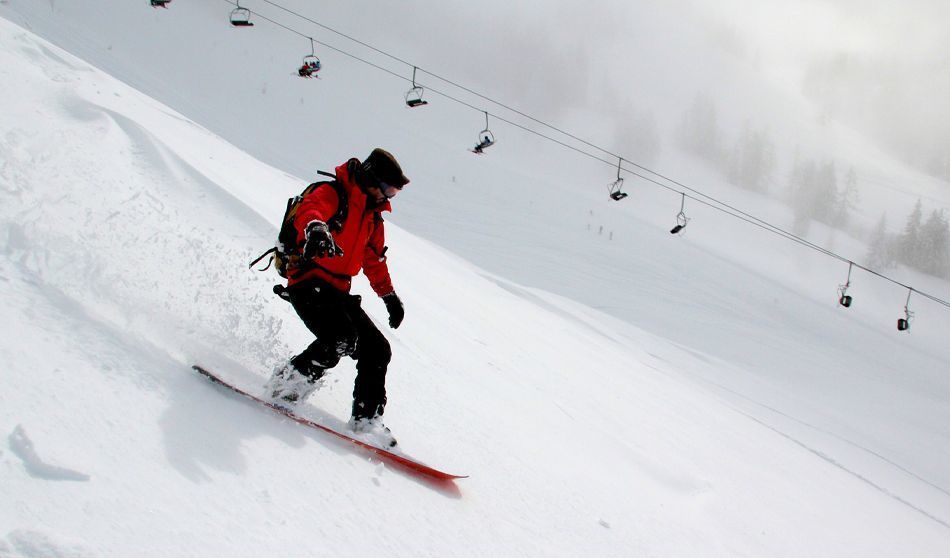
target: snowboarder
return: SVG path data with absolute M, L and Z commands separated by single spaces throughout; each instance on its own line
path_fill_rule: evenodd
M 404 307 L 393 287 L 387 264 L 382 212 L 391 210 L 390 200 L 409 182 L 395 158 L 387 151 L 377 148 L 362 163 L 354 157 L 336 168 L 336 180 L 342 187 L 342 193 L 331 187 L 319 187 L 304 196 L 297 207 L 293 222 L 299 245 L 303 246 L 302 257 L 288 272 L 288 285 L 284 292 L 300 318 L 316 338 L 307 348 L 274 373 L 266 386 L 269 395 L 276 404 L 292 406 L 307 398 L 319 386 L 318 381 L 346 355 L 357 361 L 350 429 L 367 434 L 386 446 L 395 446 L 395 440 L 381 420 L 386 403 L 385 378 L 392 351 L 387 340 L 361 307 L 361 296 L 350 294 L 351 280 L 362 269 L 375 293 L 381 297 L 388 312 L 390 328 L 398 328 L 404 317 Z M 343 221 L 332 228 L 329 224 L 338 211 L 339 203 L 346 204 Z

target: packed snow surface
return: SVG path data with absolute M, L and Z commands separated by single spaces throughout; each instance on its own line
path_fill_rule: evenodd
M 950 319 L 938 305 L 921 306 L 911 334 L 897 334 L 892 322 L 904 296 L 885 283 L 855 285 L 855 308 L 836 308 L 833 288 L 844 270 L 819 268 L 816 257 L 726 223 L 702 236 L 671 237 L 658 222 L 606 205 L 602 191 L 589 196 L 510 164 L 423 156 L 417 144 L 394 133 L 386 147 L 407 152 L 420 177 L 399 198 L 387 229 L 391 271 L 408 316 L 400 330 L 388 329 L 383 305 L 361 279 L 354 288 L 393 345 L 386 419 L 406 453 L 448 472 L 471 475 L 451 486 L 434 486 L 223 392 L 189 370 L 196 361 L 253 391 L 277 365 L 311 340 L 289 306 L 269 292 L 276 275 L 247 270 L 247 261 L 272 244 L 285 200 L 310 179 L 266 165 L 184 115 L 20 27 L 0 18 L 0 292 L 5 316 L 0 337 L 0 471 L 0 556 L 640 556 L 950 556 Z M 301 412 L 330 427 L 345 428 L 355 370 L 347 359 Z M 428 241 L 399 220 L 402 209 L 419 221 L 428 214 L 444 239 Z M 483 186 L 480 196 L 452 205 L 432 192 L 438 187 L 455 194 Z M 95 61 L 95 44 L 62 32 L 61 39 Z M 181 111 L 204 107 L 197 91 L 180 92 Z M 590 294 L 613 291 L 621 308 L 600 308 Z M 924 290 L 946 290 L 946 282 L 914 275 Z M 375 145 L 351 134 L 340 142 L 366 152 Z M 310 166 L 328 169 L 342 161 L 319 157 Z M 489 249 L 496 250 L 492 269 L 478 263 Z M 62 23 L 37 24 L 55 35 Z M 858 251 L 861 242 L 842 238 L 841 244 Z M 453 175 L 462 183 L 432 184 Z

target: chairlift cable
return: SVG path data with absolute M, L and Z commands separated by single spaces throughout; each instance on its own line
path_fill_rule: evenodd
M 853 263 L 850 259 L 783 229 L 663 174 L 645 167 L 586 140 L 467 87 L 425 69 L 283 6 L 271 0 L 259 0 L 403 64 L 425 73 L 450 85 L 509 111 L 610 156 L 610 160 L 597 155 L 486 110 L 445 92 L 429 87 L 429 91 L 476 111 L 485 113 L 486 119 L 491 116 L 502 122 L 610 166 L 615 167 L 614 158 L 621 159 L 617 169 L 646 181 L 721 212 L 845 263 Z M 416 82 L 387 68 L 329 44 L 315 39 L 286 25 L 255 12 L 256 17 L 332 50 L 404 81 Z M 888 276 L 855 262 L 855 267 L 949 308 L 950 302 L 913 288 Z M 684 189 L 680 191 L 673 187 L 622 165 L 624 160 L 635 168 Z M 240 5 L 231 0 L 223 0 L 231 5 Z
M 270 0 L 259 0 L 265 3 L 275 7 L 326 30 L 349 40 L 396 61 L 409 66 L 413 66 L 413 64 L 398 57 L 362 41 L 319 22 L 291 9 L 285 7 Z M 229 2 L 231 0 L 224 0 Z
M 258 18 L 299 36 L 310 40 L 314 43 L 363 63 L 400 79 L 408 81 L 408 79 L 384 67 L 379 65 L 314 38 L 275 20 L 262 15 L 257 11 L 254 15 Z M 235 2 L 231 0 L 222 0 L 226 2 L 235 6 Z
M 621 157 L 593 143 L 545 122 L 506 104 L 487 96 L 447 78 L 418 66 L 390 53 L 317 21 L 300 13 L 285 7 L 270 0 L 259 0 L 265 3 L 275 7 L 308 22 L 398 62 L 414 68 L 448 84 L 530 120 L 604 153 L 612 158 Z M 644 168 L 648 172 L 653 172 L 648 169 Z
M 621 156 L 581 138 L 453 81 L 419 67 L 401 58 L 371 45 L 270 0 L 260 0 L 266 3 L 347 39 L 398 62 L 413 67 L 414 72 L 418 69 L 444 82 L 508 110 L 604 153 L 613 158 L 623 159 Z M 626 159 L 628 163 L 641 170 L 722 206 L 728 209 L 727 214 L 739 214 L 745 216 L 747 222 L 757 221 L 762 227 L 812 248 L 820 252 L 843 261 L 847 259 L 805 239 L 697 190 L 669 177 Z M 612 166 L 612 162 L 591 154 L 576 147 L 494 114 L 495 118 L 518 128 Z M 317 40 L 319 44 L 404 80 L 404 77 L 388 69 Z M 430 91 L 477 111 L 483 112 L 487 111 L 453 96 L 429 87 Z M 674 192 L 678 192 L 668 186 L 634 171 L 624 168 L 628 173 Z M 296 33 L 300 33 L 270 19 L 260 17 Z M 705 205 L 714 206 L 697 198 L 691 198 Z
M 410 63 L 400 58 L 280 5 L 270 0 L 260 0 L 298 17 L 399 62 L 413 67 L 447 83 L 517 114 L 600 151 L 614 158 L 623 159 L 621 156 L 515 109 L 466 87 Z M 760 227 L 803 244 L 827 255 L 846 261 L 843 257 L 837 255 L 820 246 L 771 224 L 684 184 L 629 160 L 624 159 L 633 166 L 711 201 L 712 203 L 690 196 L 694 200 L 705 205 L 716 208 L 713 204 L 719 204 L 730 211 L 722 211 L 733 216 L 744 215 L 746 223 L 758 222 Z M 595 155 L 562 141 L 495 114 L 490 114 L 498 120 L 601 162 L 613 166 L 613 162 Z M 403 80 L 409 81 L 403 76 L 386 68 L 343 50 L 319 41 L 314 42 Z M 428 86 L 429 91 L 476 111 L 488 113 L 483 109 L 452 95 Z M 652 178 L 623 167 L 625 172 L 676 193 L 680 193 L 675 189 Z M 258 14 L 258 17 L 304 37 L 309 37 L 276 21 Z M 232 4 L 231 0 L 223 0 Z

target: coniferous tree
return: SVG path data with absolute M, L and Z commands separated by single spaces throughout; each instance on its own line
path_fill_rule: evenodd
M 868 253 L 866 258 L 869 266 L 873 269 L 882 269 L 894 266 L 894 256 L 893 243 L 887 232 L 886 213 L 882 213 L 881 217 L 870 237 Z
M 677 143 L 686 151 L 710 161 L 718 161 L 720 156 L 720 133 L 716 108 L 714 103 L 708 95 L 698 94 L 684 116 L 677 131 Z
M 926 222 L 919 229 L 918 266 L 921 270 L 936 276 L 945 276 L 950 268 L 950 226 L 942 211 L 934 210 Z
M 632 117 L 622 127 L 618 127 L 615 133 L 615 142 L 622 147 L 624 153 L 629 152 L 639 164 L 650 165 L 655 163 L 661 151 L 662 144 L 660 132 L 653 113 L 634 111 Z
M 791 200 L 794 196 L 796 185 L 800 184 L 802 179 L 803 167 L 802 159 L 800 150 L 798 146 L 796 146 L 788 181 L 789 190 L 789 199 Z
M 836 167 L 834 161 L 826 161 L 818 168 L 813 186 L 812 199 L 812 214 L 815 219 L 826 224 L 833 225 L 836 212 L 836 203 L 838 198 Z
M 728 177 L 731 182 L 740 187 L 756 191 L 765 191 L 774 171 L 775 163 L 775 150 L 767 131 L 752 130 L 746 122 L 741 137 L 737 142 L 729 161 Z
M 799 227 L 809 219 L 815 220 L 833 226 L 837 224 L 835 220 L 839 211 L 836 170 L 834 161 L 830 161 L 819 164 L 811 159 L 799 164 L 793 170 L 791 177 L 796 183 L 791 185 L 791 200 L 795 215 L 796 226 Z
M 803 161 L 797 160 L 790 177 L 791 182 L 790 186 L 791 202 L 794 214 L 793 232 L 800 235 L 807 233 L 813 214 L 813 197 L 812 192 L 816 174 L 815 164 L 813 160 L 807 160 Z
M 921 268 L 920 262 L 921 260 L 919 252 L 920 236 L 920 232 L 922 221 L 922 202 L 918 200 L 912 213 L 909 215 L 903 231 L 897 242 L 897 258 L 900 262 L 912 267 Z
M 843 188 L 839 193 L 836 201 L 835 220 L 839 225 L 843 226 L 848 223 L 850 213 L 857 208 L 859 197 L 857 182 L 857 176 L 853 165 L 849 170 L 845 177 Z

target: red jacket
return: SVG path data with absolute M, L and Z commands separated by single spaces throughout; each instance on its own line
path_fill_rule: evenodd
M 332 233 L 335 242 L 343 251 L 343 255 L 331 258 L 313 258 L 318 267 L 296 276 L 291 271 L 288 286 L 313 278 L 319 278 L 343 292 L 350 292 L 352 278 L 362 269 L 375 292 L 380 296 L 394 292 L 384 253 L 384 225 L 381 215 L 381 211 L 392 211 L 389 201 L 380 206 L 366 207 L 369 199 L 351 176 L 348 168 L 351 162 L 360 163 L 355 158 L 335 168 L 337 178 L 347 193 L 348 206 L 347 215 L 341 231 Z M 303 246 L 305 239 L 305 230 L 308 223 L 317 220 L 327 223 L 336 214 L 339 198 L 334 188 L 323 186 L 307 195 L 300 203 L 294 220 L 299 246 Z

